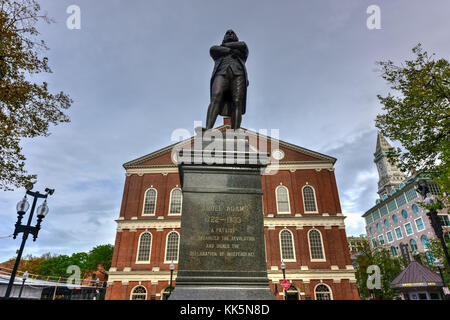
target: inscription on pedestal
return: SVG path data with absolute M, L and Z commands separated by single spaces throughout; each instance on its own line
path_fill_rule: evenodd
M 204 242 L 204 247 L 200 251 L 192 250 L 189 253 L 190 256 L 238 257 L 254 257 L 256 252 L 244 250 L 248 248 L 248 243 L 255 242 L 255 236 L 246 236 L 236 235 L 242 224 L 247 220 L 246 218 L 249 214 L 250 209 L 247 204 L 242 206 L 227 206 L 225 209 L 220 206 L 205 207 L 201 209 L 204 216 L 204 221 L 210 226 L 208 235 L 198 235 L 197 238 L 198 241 Z
M 183 230 L 188 233 L 185 237 L 184 247 L 187 260 L 186 266 L 191 270 L 226 271 L 261 270 L 259 264 L 265 262 L 264 249 L 259 244 L 263 243 L 261 237 L 263 237 L 262 230 L 255 230 L 255 223 L 262 218 L 262 213 L 254 211 L 258 206 L 258 198 L 253 195 L 223 194 L 210 194 L 206 196 L 197 194 L 188 194 L 187 199 L 191 205 L 189 213 L 184 212 L 184 218 L 191 227 L 189 231 Z

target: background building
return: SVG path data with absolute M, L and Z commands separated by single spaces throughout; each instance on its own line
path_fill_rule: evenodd
M 363 234 L 357 237 L 355 236 L 351 236 L 347 237 L 348 244 L 349 248 L 350 254 L 351 255 L 355 254 L 359 252 L 369 245 L 367 240 L 367 236 Z
M 265 238 L 267 266 L 271 289 L 278 299 L 283 299 L 281 260 L 286 263 L 286 278 L 293 284 L 287 291 L 288 299 L 358 299 L 354 269 L 351 263 L 344 223 L 334 173 L 334 158 L 278 140 L 280 148 L 273 151 L 271 156 L 279 160 L 279 171 L 274 175 L 262 176 Z M 166 299 L 169 291 L 170 263 L 175 262 L 174 281 L 176 277 L 182 208 L 182 195 L 177 166 L 173 160 L 172 145 L 125 164 L 126 176 L 120 216 L 117 220 L 117 232 L 112 263 L 108 278 L 107 299 Z M 259 136 L 269 142 L 266 150 L 271 150 L 272 138 Z M 224 130 L 230 127 L 226 121 L 218 130 Z M 258 147 L 250 141 L 253 148 Z M 192 138 L 185 143 L 192 143 Z
M 366 229 L 369 242 L 372 247 L 379 245 L 383 246 L 390 250 L 393 257 L 400 256 L 400 243 L 408 245 L 409 251 L 426 252 L 428 244 L 430 240 L 436 238 L 435 234 L 425 210 L 417 204 L 422 200 L 416 190 L 419 179 L 426 179 L 432 195 L 440 195 L 441 193 L 438 186 L 425 174 L 414 174 L 410 177 L 399 181 L 400 176 L 398 168 L 388 163 L 387 157 L 387 153 L 391 147 L 382 135 L 378 133 L 376 151 L 374 155 L 380 177 L 379 184 L 379 191 L 380 199 L 377 199 L 376 205 L 368 210 L 363 216 L 366 222 Z M 445 209 L 438 212 L 444 226 L 444 233 L 448 238 L 450 229 L 448 210 Z

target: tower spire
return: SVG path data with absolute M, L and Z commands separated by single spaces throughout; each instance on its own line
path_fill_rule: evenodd
M 394 164 L 390 163 L 387 156 L 389 151 L 393 148 L 382 134 L 378 131 L 377 138 L 376 149 L 374 155 L 374 161 L 377 166 L 379 176 L 378 189 L 378 193 L 380 197 L 392 193 L 394 188 L 399 188 L 400 184 L 406 179 L 406 175 Z

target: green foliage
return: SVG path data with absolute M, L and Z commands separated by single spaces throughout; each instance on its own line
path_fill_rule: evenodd
M 390 85 L 395 94 L 390 93 L 385 97 L 378 95 L 379 100 L 383 106 L 385 113 L 377 116 L 376 121 L 376 126 L 384 136 L 401 143 L 405 150 L 399 148 L 392 150 L 388 156 L 393 163 L 397 158 L 401 163 L 396 163 L 404 172 L 414 168 L 432 173 L 434 181 L 445 191 L 450 190 L 450 104 L 450 63 L 444 59 L 433 59 L 434 54 L 429 55 L 419 44 L 411 50 L 416 57 L 412 60 L 407 60 L 400 66 L 395 65 L 392 61 L 382 61 L 377 63 L 381 68 L 382 76 Z
M 48 49 L 44 41 L 37 39 L 39 33 L 35 26 L 37 22 L 43 21 L 51 24 L 52 20 L 47 15 L 41 13 L 39 4 L 34 0 L 0 0 L 0 157 L 0 189 L 7 190 L 12 190 L 12 186 L 19 187 L 28 185 L 34 181 L 37 176 L 28 174 L 24 168 L 26 159 L 19 144 L 22 139 L 49 135 L 49 125 L 58 123 L 69 122 L 69 117 L 63 112 L 70 107 L 72 101 L 64 92 L 50 93 L 46 82 L 38 83 L 32 81 L 35 74 L 51 72 L 47 57 L 42 57 L 41 53 Z
M 100 245 L 93 248 L 90 252 L 87 260 L 86 265 L 87 270 L 92 271 L 97 271 L 98 265 L 102 266 L 104 270 L 108 270 L 111 266 L 112 258 L 114 249 L 114 245 L 108 244 L 106 245 Z
M 54 278 L 56 277 L 60 277 L 64 279 L 71 275 L 67 273 L 67 268 L 72 265 L 80 267 L 81 275 L 84 278 L 86 274 L 97 271 L 103 272 L 109 269 L 111 265 L 114 246 L 109 244 L 96 246 L 87 253 L 83 252 L 74 253 L 71 255 L 52 255 L 48 252 L 40 257 L 36 257 L 29 255 L 22 258 L 19 267 L 19 271 L 23 272 L 27 270 L 31 274 L 44 276 L 44 279 L 49 276 Z M 3 263 L 5 268 L 13 269 L 15 258 Z M 99 264 L 102 268 L 98 269 Z
M 67 268 L 72 265 L 77 265 L 81 270 L 83 274 L 86 269 L 86 265 L 88 258 L 88 254 L 84 252 L 75 253 L 70 256 L 64 255 L 58 255 L 50 258 L 41 264 L 39 271 L 40 274 L 45 275 L 49 275 L 49 276 L 66 278 L 68 277 Z
M 447 261 L 445 257 L 442 245 L 439 239 L 432 239 L 429 243 L 428 248 L 431 253 L 434 259 L 435 260 L 431 261 L 426 257 L 425 253 L 420 253 L 415 256 L 416 260 L 423 265 L 437 272 L 439 271 L 439 269 L 434 262 L 438 259 L 442 264 L 441 270 L 443 274 L 444 280 L 448 283 L 450 283 L 450 269 Z M 450 240 L 447 239 L 446 244 L 448 250 L 450 250 Z
M 381 248 L 369 249 L 371 248 L 366 248 L 361 256 L 357 259 L 358 267 L 356 273 L 356 277 L 359 294 L 361 299 L 368 299 L 373 293 L 376 298 L 390 300 L 399 294 L 390 287 L 390 283 L 400 274 L 405 265 L 405 261 L 401 258 L 392 258 L 388 250 Z M 368 289 L 367 284 L 368 275 L 367 272 L 367 268 L 371 265 L 376 265 L 380 267 L 381 277 L 381 289 Z

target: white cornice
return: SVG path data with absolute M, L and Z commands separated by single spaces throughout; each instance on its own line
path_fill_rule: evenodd
M 317 227 L 321 226 L 328 227 L 336 226 L 341 227 L 345 227 L 344 220 L 346 216 L 304 216 L 300 217 L 264 217 L 264 226 L 269 227 L 281 226 L 292 227 L 296 227 L 298 228 L 312 226 Z
M 316 152 L 281 140 L 276 139 L 254 131 L 242 128 L 249 136 L 253 136 L 265 140 L 270 141 L 270 143 L 276 143 L 283 147 L 300 153 L 305 154 L 326 162 L 331 162 L 333 165 L 337 160 L 333 157 Z M 172 152 L 172 149 L 176 146 L 180 147 L 192 144 L 194 137 L 191 137 L 180 142 L 173 144 L 149 154 L 143 156 L 134 160 L 128 162 L 123 165 L 126 168 L 138 167 L 144 162 L 162 155 L 168 152 Z M 224 131 L 230 126 L 226 125 L 223 125 L 215 128 L 220 131 Z
M 281 162 L 278 164 L 269 164 L 265 171 L 279 170 L 277 171 L 289 171 L 294 172 L 297 170 L 310 170 L 314 169 L 318 171 L 325 169 L 330 171 L 334 171 L 333 163 L 329 162 L 315 161 L 297 161 L 293 162 L 287 162 L 285 163 Z M 161 174 L 174 173 L 178 173 L 178 167 L 175 165 L 149 165 L 136 168 L 130 168 L 126 169 L 126 175 L 129 176 L 133 174 L 136 174 L 140 176 L 144 174 L 161 173 Z
M 356 281 L 354 271 L 344 270 L 317 269 L 307 270 L 300 270 L 297 269 L 293 270 L 286 270 L 286 276 L 291 280 L 301 280 L 304 282 L 308 282 L 311 280 L 329 280 L 338 281 L 346 279 L 352 281 Z M 108 277 L 108 283 L 111 284 L 116 281 L 126 282 L 137 281 L 152 281 L 150 282 L 166 281 L 170 281 L 170 272 L 166 271 L 160 271 L 156 272 L 150 271 L 130 271 L 126 272 L 116 271 L 114 272 L 109 272 Z M 278 282 L 283 279 L 283 275 L 281 271 L 267 270 L 268 278 L 274 282 Z M 176 271 L 172 277 L 176 278 Z
M 341 215 L 337 216 L 331 215 L 333 216 L 317 216 L 285 217 L 264 217 L 264 226 L 270 228 L 282 226 L 291 227 L 295 227 L 300 229 L 304 227 L 331 227 L 335 226 L 340 227 L 345 227 L 344 220 L 346 217 Z M 161 229 L 168 228 L 180 228 L 181 224 L 181 216 L 180 218 L 160 219 L 116 220 L 117 224 L 117 231 L 119 232 L 125 229 L 131 230 L 151 228 Z
M 117 224 L 117 232 L 127 229 L 131 230 L 151 228 L 159 229 L 170 228 L 180 228 L 181 222 L 181 216 L 180 218 L 160 219 L 154 219 L 124 220 L 116 220 Z

